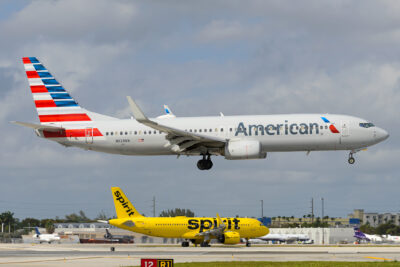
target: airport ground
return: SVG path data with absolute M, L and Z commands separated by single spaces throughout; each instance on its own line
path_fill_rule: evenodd
M 210 247 L 190 247 L 186 248 L 170 245 L 159 245 L 105 244 L 0 244 L 0 266 L 80 266 L 91 267 L 120 266 L 140 266 L 140 258 L 153 258 L 174 259 L 174 263 L 193 262 L 213 262 L 250 261 L 270 261 L 275 262 L 298 261 L 312 261 L 365 262 L 400 261 L 400 246 L 380 245 L 382 246 L 363 245 L 331 246 L 295 245 L 291 246 L 287 245 L 252 246 L 248 248 L 242 245 L 234 246 L 227 246 L 217 245 Z M 115 251 L 111 251 L 111 246 L 115 247 Z

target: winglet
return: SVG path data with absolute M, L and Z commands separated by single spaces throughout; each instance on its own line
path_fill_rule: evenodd
M 164 105 L 164 109 L 166 114 L 170 115 L 174 115 L 170 108 L 166 105 Z
M 217 217 L 219 226 L 223 226 L 221 227 L 225 228 L 225 225 L 220 217 L 218 213 L 216 215 Z
M 139 107 L 130 96 L 127 96 L 127 99 L 130 106 L 132 112 L 137 121 L 142 122 L 148 121 L 148 119 Z

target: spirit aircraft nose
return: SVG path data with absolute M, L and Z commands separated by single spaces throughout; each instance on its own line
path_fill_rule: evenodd
M 381 128 L 377 128 L 376 131 L 376 137 L 375 137 L 378 142 L 380 142 L 386 140 L 389 136 L 389 135 L 387 131 Z

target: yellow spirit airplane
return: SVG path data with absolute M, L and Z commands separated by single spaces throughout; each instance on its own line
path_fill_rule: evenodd
M 210 240 L 215 239 L 222 244 L 236 244 L 240 242 L 241 238 L 246 239 L 246 246 L 250 246 L 249 239 L 259 237 L 268 234 L 269 230 L 266 226 L 262 219 L 246 218 L 220 218 L 218 214 L 216 218 L 206 217 L 188 217 L 184 216 L 172 217 L 145 217 L 138 212 L 119 187 L 111 187 L 117 218 L 106 221 L 99 220 L 99 222 L 107 223 L 123 229 L 151 236 L 170 238 L 181 238 L 186 240 L 182 242 L 182 247 L 189 247 L 189 241 L 196 245 L 199 244 L 204 247 L 209 246 Z

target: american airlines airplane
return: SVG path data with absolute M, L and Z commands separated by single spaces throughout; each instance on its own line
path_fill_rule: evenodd
M 224 116 L 192 117 L 177 117 L 165 106 L 166 114 L 155 118 L 148 118 L 131 98 L 127 97 L 130 106 L 135 119 L 120 119 L 95 113 L 82 108 L 38 60 L 34 57 L 24 57 L 23 61 L 36 108 L 39 116 L 40 124 L 34 123 L 18 122 L 14 123 L 34 129 L 38 136 L 56 142 L 67 147 L 73 146 L 89 150 L 115 154 L 151 156 L 158 155 L 173 155 L 202 156 L 196 166 L 201 170 L 208 170 L 212 168 L 211 156 L 223 156 L 229 160 L 260 159 L 266 158 L 268 152 L 315 151 L 342 150 L 349 150 L 348 163 L 355 164 L 354 153 L 387 139 L 389 135 L 386 131 L 363 119 L 346 115 L 322 114 L 292 114 L 270 115 Z

